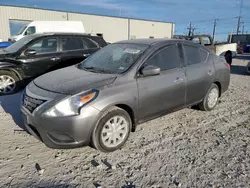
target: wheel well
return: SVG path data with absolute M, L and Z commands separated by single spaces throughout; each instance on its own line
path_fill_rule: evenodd
M 220 82 L 214 82 L 214 85 L 215 83 L 218 87 L 219 89 L 219 96 L 221 96 L 221 86 Z
M 135 118 L 134 112 L 131 107 L 127 106 L 129 105 L 121 104 L 116 104 L 118 105 L 114 105 L 126 111 L 130 116 L 132 123 L 132 132 L 134 132 L 136 127 Z
M 6 71 L 13 72 L 15 75 L 16 73 L 16 76 L 20 79 L 18 80 L 22 80 L 22 78 L 19 73 L 15 70 L 11 68 L 5 68 L 1 70 Z

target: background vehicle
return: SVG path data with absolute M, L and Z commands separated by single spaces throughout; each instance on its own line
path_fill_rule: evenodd
M 136 40 L 124 41 L 108 45 L 91 56 L 80 64 L 46 74 L 34 80 L 27 86 L 23 96 L 23 100 L 21 109 L 24 123 L 30 133 L 44 142 L 48 147 L 57 148 L 68 148 L 88 145 L 92 143 L 95 148 L 106 152 L 113 151 L 121 147 L 127 140 L 131 131 L 135 129 L 136 125 L 171 112 L 190 106 L 198 104 L 201 109 L 207 111 L 212 110 L 217 105 L 218 99 L 228 88 L 230 80 L 230 67 L 225 60 L 217 56 L 210 50 L 204 47 L 185 40 L 147 39 L 140 39 Z
M 237 43 L 213 43 L 213 40 L 211 36 L 209 35 L 202 35 L 184 36 L 177 35 L 173 37 L 175 38 L 189 40 L 194 42 L 195 43 L 203 45 L 207 47 L 216 53 L 216 55 L 220 56 L 224 56 L 227 51 L 231 52 L 231 57 L 235 57 L 237 54 Z
M 247 71 L 250 75 L 250 62 L 249 61 L 247 67 Z
M 81 34 L 85 33 L 85 30 L 82 22 L 80 21 L 33 21 L 26 25 L 15 35 L 10 38 L 9 41 L 17 41 L 24 37 L 24 36 L 37 33 L 54 32 L 73 33 L 81 33 Z
M 4 48 L 6 48 L 12 44 L 12 42 L 0 42 L 0 50 Z
M 76 34 L 54 33 L 49 34 L 36 34 L 27 36 L 16 42 L 7 48 L 2 50 L 0 53 L 0 94 L 10 94 L 15 92 L 19 90 L 20 86 L 27 81 L 29 81 L 34 78 L 47 72 L 72 65 L 76 64 L 80 62 L 98 50 L 106 45 L 106 43 L 102 37 L 86 35 Z

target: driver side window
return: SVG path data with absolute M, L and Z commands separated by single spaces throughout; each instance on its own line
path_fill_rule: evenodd
M 39 40 L 34 43 L 30 46 L 29 46 L 27 50 L 35 50 L 36 52 L 36 54 L 50 53 L 57 52 L 57 47 L 58 45 L 57 38 L 46 38 Z
M 175 45 L 171 45 L 162 49 L 155 53 L 152 57 L 147 60 L 144 66 L 151 65 L 159 67 L 162 70 L 160 71 L 168 70 L 181 67 L 182 65 L 179 50 L 177 46 Z

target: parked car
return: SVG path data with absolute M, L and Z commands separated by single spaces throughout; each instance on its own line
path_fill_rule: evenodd
M 17 34 L 9 38 L 9 41 L 15 42 L 28 35 L 34 34 L 38 34 L 48 32 L 53 32 L 74 33 L 78 33 L 82 34 L 85 33 L 85 30 L 82 22 L 80 21 L 33 21 L 26 25 L 22 28 L 20 30 Z
M 218 57 L 209 49 L 185 40 L 149 39 L 138 39 L 136 40 L 122 41 L 108 45 L 77 65 L 55 71 L 44 75 L 34 80 L 26 87 L 22 99 L 21 111 L 24 123 L 28 131 L 51 148 L 70 148 L 88 145 L 92 144 L 95 148 L 105 152 L 111 152 L 121 147 L 127 140 L 131 131 L 135 131 L 136 125 L 174 111 L 197 104 L 202 110 L 210 111 L 217 105 L 219 97 L 228 89 L 230 78 L 230 67 L 223 58 Z
M 10 94 L 14 93 L 19 90 L 21 86 L 34 78 L 43 74 L 50 71 L 69 66 L 76 64 L 80 62 L 98 50 L 106 45 L 106 43 L 102 37 L 85 35 L 79 34 L 68 34 L 53 33 L 49 34 L 37 34 L 26 36 L 0 52 L 0 95 Z

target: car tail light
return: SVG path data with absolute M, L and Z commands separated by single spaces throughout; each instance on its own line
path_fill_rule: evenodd
M 231 68 L 229 64 L 227 63 L 225 63 L 225 65 L 230 71 Z

